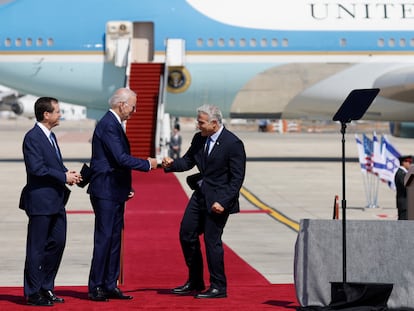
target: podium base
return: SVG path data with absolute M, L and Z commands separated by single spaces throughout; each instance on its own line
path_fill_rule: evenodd
M 333 282 L 331 284 L 331 300 L 329 307 L 334 310 L 340 310 L 342 309 L 366 306 L 378 308 L 373 310 L 387 310 L 387 303 L 393 288 L 393 284 L 383 283 L 355 283 Z
M 387 303 L 393 288 L 393 284 L 381 283 L 355 283 L 333 282 L 331 284 L 331 297 L 332 299 L 329 306 L 323 307 L 316 306 L 298 307 L 296 311 L 333 311 L 337 310 L 348 311 L 388 311 Z

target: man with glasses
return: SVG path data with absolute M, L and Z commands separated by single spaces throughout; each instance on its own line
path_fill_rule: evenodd
M 131 184 L 132 180 L 131 170 L 148 171 L 157 167 L 157 162 L 155 158 L 142 159 L 131 156 L 129 143 L 125 131 L 125 123 L 135 111 L 138 96 L 131 90 L 126 88 L 119 88 L 109 100 L 110 109 L 98 123 L 95 129 L 92 140 L 91 178 L 88 190 L 95 215 L 94 247 L 88 285 L 89 292 L 88 297 L 94 301 L 106 301 L 110 299 L 132 299 L 132 296 L 124 295 L 117 286 L 117 282 L 120 272 L 121 235 L 124 222 L 124 206 L 126 201 L 134 196 L 134 191 Z

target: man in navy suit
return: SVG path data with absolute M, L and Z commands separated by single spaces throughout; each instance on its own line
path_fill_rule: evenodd
M 94 247 L 88 285 L 89 291 L 88 297 L 94 301 L 106 301 L 110 299 L 132 299 L 132 296 L 124 295 L 117 285 L 120 269 L 121 234 L 124 222 L 124 206 L 126 201 L 134 195 L 131 183 L 131 170 L 148 171 L 157 167 L 157 162 L 155 158 L 141 159 L 130 156 L 130 146 L 124 130 L 124 123 L 136 111 L 137 95 L 128 88 L 122 88 L 117 90 L 109 100 L 110 110 L 104 115 L 95 128 L 92 140 L 91 178 L 88 190 L 95 215 Z
M 72 185 L 81 181 L 80 173 L 70 171 L 64 166 L 56 138 L 51 129 L 59 124 L 61 115 L 57 98 L 41 97 L 35 102 L 34 109 L 37 122 L 33 128 L 26 133 L 23 143 L 23 151 L 27 177 L 27 184 L 22 190 L 19 207 L 25 211 L 29 219 L 27 237 L 26 256 L 24 274 L 24 293 L 28 304 L 38 306 L 49 306 L 55 303 L 61 303 L 65 301 L 54 294 L 54 282 L 62 257 L 66 241 L 66 231 L 67 225 L 65 207 L 70 191 L 65 184 Z
M 187 267 L 189 272 L 187 281 L 184 285 L 171 289 L 174 294 L 186 294 L 197 291 L 196 298 L 222 298 L 227 296 L 227 284 L 224 267 L 224 252 L 222 242 L 222 236 L 225 225 L 230 214 L 239 212 L 239 194 L 245 175 L 246 156 L 243 143 L 240 139 L 224 127 L 222 123 L 222 113 L 216 106 L 205 105 L 197 109 L 197 121 L 200 131 L 194 135 L 190 147 L 183 157 L 178 159 L 164 158 L 162 164 L 166 172 L 180 172 L 190 170 L 196 165 L 201 173 L 196 181 L 192 182 L 192 188 L 195 188 L 184 213 L 180 228 L 180 241 Z M 208 266 L 210 277 L 210 287 L 206 292 L 199 292 L 205 289 L 203 275 L 203 263 L 199 237 L 203 232 Z

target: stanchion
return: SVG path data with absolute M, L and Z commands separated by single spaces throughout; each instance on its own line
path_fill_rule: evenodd
M 336 194 L 334 198 L 333 215 L 333 219 L 339 219 L 339 196 L 337 195 Z

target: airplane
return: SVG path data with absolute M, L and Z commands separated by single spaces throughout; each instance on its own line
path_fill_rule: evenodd
M 269 118 L 330 120 L 351 90 L 363 88 L 380 88 L 381 92 L 365 114 L 363 119 L 391 121 L 391 134 L 403 137 L 414 137 L 414 38 L 412 31 L 414 24 L 414 3 L 368 0 L 336 1 L 212 0 L 107 0 L 103 1 L 93 0 L 0 0 L 0 83 L 25 94 L 54 96 L 65 102 L 86 106 L 89 117 L 98 119 L 107 109 L 107 99 L 116 88 L 125 86 L 130 61 L 146 63 L 166 62 L 169 52 L 168 41 L 175 38 L 182 40 L 171 52 L 178 60 L 178 65 L 168 64 L 168 77 L 165 111 L 173 116 L 194 116 L 196 107 L 207 102 L 220 106 L 226 118 Z

